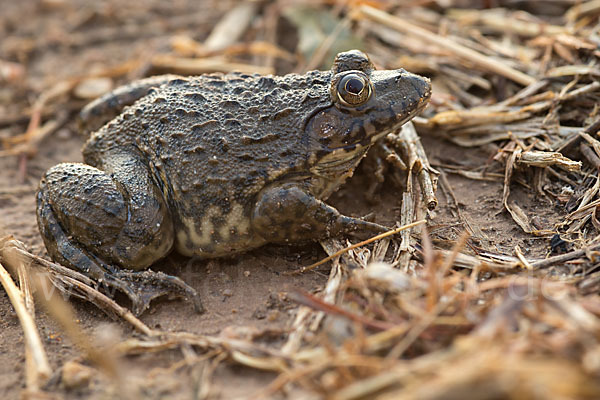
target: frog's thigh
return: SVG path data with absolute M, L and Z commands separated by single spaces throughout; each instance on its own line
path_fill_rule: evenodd
M 286 184 L 267 188 L 262 192 L 255 206 L 252 217 L 252 229 L 261 235 L 266 241 L 277 242 L 318 239 L 361 230 L 380 232 L 388 229 L 384 226 L 370 222 L 342 215 L 334 208 L 321 201 L 294 184 Z
M 65 262 L 70 267 L 92 273 L 107 264 L 133 269 L 145 268 L 168 252 L 173 245 L 173 230 L 171 221 L 163 200 L 155 194 L 156 190 L 151 186 L 145 190 L 143 186 L 132 187 L 118 182 L 118 177 L 85 164 L 60 164 L 48 170 L 41 182 L 38 194 L 38 223 L 48 251 L 54 259 Z M 136 171 L 135 165 L 130 165 L 130 175 L 141 174 L 145 171 Z M 150 178 L 137 178 L 143 181 Z

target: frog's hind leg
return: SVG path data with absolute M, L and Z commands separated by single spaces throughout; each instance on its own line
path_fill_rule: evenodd
M 150 271 L 127 271 L 120 268 L 143 269 L 168 253 L 172 245 L 173 230 L 171 221 L 164 204 L 151 210 L 138 207 L 139 203 L 152 204 L 153 200 L 147 196 L 132 196 L 108 174 L 88 164 L 59 164 L 48 170 L 41 182 L 37 196 L 37 216 L 39 228 L 49 254 L 56 261 L 95 279 L 104 290 L 120 290 L 130 298 L 135 313 L 139 314 L 145 310 L 153 298 L 172 293 L 190 298 L 200 311 L 201 305 L 197 292 L 178 278 Z M 148 226 L 150 218 L 153 225 Z M 159 202 L 163 199 L 153 199 Z

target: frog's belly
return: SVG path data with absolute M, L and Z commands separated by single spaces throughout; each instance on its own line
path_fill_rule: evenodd
M 249 250 L 267 243 L 263 238 L 253 233 L 250 224 L 250 218 L 245 214 L 242 205 L 233 205 L 227 215 L 222 215 L 221 210 L 215 206 L 209 206 L 202 216 L 194 217 L 179 216 L 180 224 L 176 224 L 175 233 L 175 247 L 178 252 L 189 257 L 195 256 L 205 258 L 220 257 Z

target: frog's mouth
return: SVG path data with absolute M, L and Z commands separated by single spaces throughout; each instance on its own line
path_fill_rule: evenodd
M 369 121 L 368 115 L 365 122 L 367 135 L 360 143 L 371 144 L 387 134 L 398 129 L 404 124 L 421 112 L 429 102 L 432 92 L 432 87 L 429 79 L 406 71 L 402 69 L 391 71 L 373 71 L 372 78 L 375 94 L 374 99 L 376 104 L 371 113 L 372 117 Z
M 329 151 L 324 155 L 318 161 L 310 170 L 311 173 L 318 176 L 325 177 L 333 175 L 337 175 L 346 171 L 352 171 L 363 157 L 365 156 L 371 145 L 365 146 L 358 144 L 353 145 Z
M 361 160 L 366 154 L 370 146 L 363 146 L 359 144 L 355 144 L 351 148 L 339 148 L 329 152 L 310 169 L 312 176 L 317 179 L 313 180 L 311 189 L 313 193 L 317 198 L 324 199 L 328 198 L 337 188 L 343 184 L 345 180 L 353 175 L 354 170 Z
M 335 170 L 341 170 L 354 162 L 354 160 L 362 158 L 369 148 L 373 144 L 390 133 L 398 130 L 406 123 L 412 119 L 417 115 L 425 108 L 429 101 L 429 95 L 420 99 L 411 112 L 394 113 L 392 107 L 387 107 L 386 111 L 380 112 L 386 116 L 383 123 L 377 122 L 377 118 L 370 121 L 366 119 L 359 125 L 347 136 L 349 143 L 345 145 L 340 145 L 324 148 L 316 153 L 319 160 L 317 165 L 320 169 Z M 356 141 L 351 139 L 357 136 L 361 138 Z M 390 125 L 389 120 L 395 120 Z

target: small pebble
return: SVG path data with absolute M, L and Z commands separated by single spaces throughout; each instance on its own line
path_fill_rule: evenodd
M 66 388 L 71 389 L 84 387 L 88 385 L 95 371 L 91 368 L 83 365 L 74 361 L 69 361 L 64 364 L 62 371 L 62 382 Z
M 73 92 L 75 96 L 81 99 L 95 99 L 108 92 L 112 89 L 113 83 L 111 79 L 103 77 L 99 77 L 97 78 L 90 78 L 82 80 L 75 88 Z
M 72 139 L 72 134 L 70 130 L 66 128 L 62 128 L 64 129 L 60 129 L 55 133 L 55 137 L 60 140 L 68 140 Z
M 13 82 L 22 81 L 25 75 L 25 69 L 22 65 L 17 63 L 0 60 L 0 82 L 15 83 Z
M 277 320 L 279 318 L 280 314 L 281 313 L 277 310 L 269 310 L 267 314 L 267 319 L 269 322 L 273 322 Z

